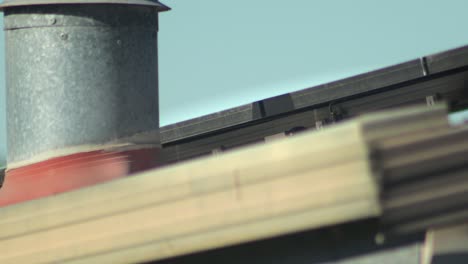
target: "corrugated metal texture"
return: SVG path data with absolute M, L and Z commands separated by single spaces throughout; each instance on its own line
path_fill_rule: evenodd
M 327 104 L 332 101 L 351 96 L 355 96 L 361 93 L 369 92 L 387 86 L 397 84 L 423 76 L 423 73 L 420 62 L 417 60 L 376 71 L 324 85 L 262 100 L 248 105 L 254 110 L 248 110 L 255 114 L 248 114 L 242 118 L 242 123 L 232 118 L 234 113 L 238 113 L 241 108 L 235 108 L 217 113 L 161 128 L 161 139 L 163 143 L 171 142 L 183 138 L 187 138 L 204 134 L 213 131 L 215 127 L 218 130 L 232 127 L 237 125 L 285 114 L 322 104 Z M 189 127 L 197 127 L 188 133 L 185 131 Z
M 462 47 L 456 49 L 432 55 L 426 57 L 426 61 L 429 73 L 439 73 L 445 71 L 468 66 L 468 47 Z
M 219 148 L 227 150 L 245 145 L 261 142 L 263 142 L 265 137 L 283 132 L 295 127 L 313 128 L 315 125 L 314 112 L 309 111 L 302 113 L 294 114 L 268 122 L 251 125 L 231 131 L 226 131 L 222 133 L 218 133 L 208 136 L 199 138 L 185 142 L 180 142 L 174 145 L 165 146 L 162 151 L 162 158 L 164 163 L 170 163 L 189 159 L 204 155 L 211 154 L 212 150 Z
M 254 121 L 262 117 L 259 104 L 254 103 L 230 109 L 209 115 L 204 116 L 184 122 L 182 122 L 167 126 L 161 128 L 161 141 L 166 142 L 183 139 L 187 137 L 200 135 L 215 131 L 234 125 L 239 125 Z
M 52 5 L 50 6 L 18 7 L 5 10 L 7 77 L 7 86 L 8 162 L 12 163 L 26 160 L 44 152 L 75 146 L 106 143 L 143 132 L 158 131 L 158 74 L 157 37 L 158 11 L 154 8 L 139 6 L 113 6 L 111 13 L 107 5 Z
M 426 96 L 432 96 L 449 101 L 452 110 L 458 110 L 468 106 L 468 89 L 464 89 L 468 74 L 465 66 L 468 66 L 468 46 L 437 54 L 338 81 L 259 101 L 243 107 L 235 108 L 175 124 L 161 128 L 161 134 L 162 142 L 174 144 L 179 140 L 189 140 L 194 137 L 198 137 L 208 133 L 219 132 L 226 130 L 252 125 L 259 122 L 266 122 L 302 111 L 317 110 L 323 118 L 336 119 L 395 106 L 426 102 Z M 245 107 L 256 110 L 247 110 L 239 121 L 239 112 L 243 111 Z M 336 116 L 331 116 L 331 112 Z
M 293 100 L 295 108 L 301 108 L 345 98 L 350 96 L 354 96 L 363 93 L 369 92 L 392 85 L 416 79 L 424 76 L 419 60 L 414 60 L 408 62 L 379 70 L 323 85 L 292 93 L 291 96 Z
M 211 153 L 211 151 L 218 148 L 229 149 L 244 145 L 263 141 L 265 137 L 299 128 L 316 129 L 317 122 L 326 125 L 342 119 L 348 119 L 363 114 L 379 110 L 409 105 L 425 104 L 427 95 L 438 95 L 440 99 L 450 102 L 452 107 L 458 107 L 468 104 L 468 95 L 465 95 L 466 91 L 465 85 L 468 81 L 468 72 L 464 71 L 432 79 L 421 80 L 401 87 L 363 96 L 357 96 L 332 105 L 326 104 L 308 108 L 303 111 L 290 111 L 286 114 L 273 117 L 257 118 L 238 126 L 234 126 L 229 129 L 221 126 L 226 124 L 229 120 L 223 123 L 217 123 L 216 118 L 211 121 L 213 126 L 220 125 L 218 130 L 211 130 L 211 134 L 200 134 L 196 137 L 179 134 L 177 140 L 171 142 L 167 129 L 170 128 L 171 133 L 183 132 L 177 128 L 180 123 L 169 127 L 162 127 L 162 142 L 164 146 L 162 157 L 165 162 L 172 162 L 184 160 Z M 198 119 L 197 127 L 202 133 L 204 126 L 203 119 Z M 193 119 L 183 123 L 188 127 L 192 126 Z M 331 113 L 330 109 L 335 113 Z

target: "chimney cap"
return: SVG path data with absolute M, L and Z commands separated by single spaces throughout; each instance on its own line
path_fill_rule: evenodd
M 77 4 L 114 4 L 133 5 L 137 5 L 153 7 L 157 8 L 159 12 L 171 10 L 170 8 L 156 0 L 4 0 L 0 5 L 0 12 L 6 8 L 24 6 L 49 5 L 54 5 Z

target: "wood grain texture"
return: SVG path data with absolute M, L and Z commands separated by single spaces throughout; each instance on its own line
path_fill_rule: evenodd
M 415 151 L 398 151 L 419 142 L 430 142 L 432 138 L 445 138 L 463 133 L 449 129 L 445 105 L 380 112 L 323 129 L 240 149 L 171 166 L 73 192 L 0 209 L 0 246 L 3 250 L 0 259 L 0 263 L 129 263 L 163 259 L 216 248 L 373 217 L 382 215 L 378 172 L 426 156 L 431 152 L 441 156 L 450 148 L 462 149 L 464 146 L 452 142 L 451 146 L 428 145 L 429 152 L 424 148 L 410 148 Z M 385 208 L 393 209 L 417 200 L 425 199 L 423 194 L 414 193 L 413 200 L 393 198 L 384 202 Z M 377 158 L 370 155 L 374 150 L 383 151 Z M 448 185 L 447 191 L 454 190 Z
M 3 250 L 0 259 L 0 263 L 47 263 L 54 262 L 113 263 L 125 263 L 159 259 L 266 238 L 274 236 L 376 216 L 380 215 L 379 190 L 372 173 L 369 158 L 369 150 L 362 135 L 362 128 L 360 122 L 350 122 L 321 131 L 305 134 L 208 158 L 204 158 L 77 191 L 0 209 L 0 246 Z

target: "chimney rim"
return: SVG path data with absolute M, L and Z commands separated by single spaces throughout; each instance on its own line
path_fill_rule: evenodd
M 169 11 L 171 8 L 155 0 L 4 0 L 0 5 L 0 12 L 3 12 L 6 8 L 26 6 L 52 5 L 57 5 L 80 4 L 114 4 L 131 5 L 135 5 L 153 7 L 157 8 L 159 12 Z

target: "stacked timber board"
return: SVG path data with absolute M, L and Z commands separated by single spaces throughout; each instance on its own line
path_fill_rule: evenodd
M 382 149 L 383 157 L 384 190 L 382 204 L 384 208 L 383 222 L 389 232 L 407 233 L 423 231 L 430 227 L 448 224 L 468 219 L 468 129 L 461 128 L 443 132 L 435 132 L 432 136 L 419 139 L 407 144 L 397 144 L 390 146 L 386 146 Z
M 285 140 L 194 161 L 146 173 L 129 178 L 53 197 L 0 209 L 0 263 L 129 263 L 159 259 L 271 237 L 380 215 L 379 194 L 378 187 L 371 171 L 369 152 L 361 133 L 361 125 L 357 122 L 351 122 L 322 132 L 306 134 Z
M 447 225 L 459 222 L 468 221 L 468 127 L 449 127 L 445 108 L 440 105 L 429 109 L 419 108 L 406 108 L 401 111 L 395 111 L 389 116 L 384 113 L 371 115 L 363 118 L 363 125 L 365 137 L 368 143 L 372 145 L 374 156 L 374 166 L 379 169 L 378 176 L 381 180 L 382 215 L 381 219 L 383 232 L 390 234 L 405 235 L 423 232 L 429 228 Z
M 366 116 L 318 131 L 306 132 L 290 137 L 172 166 L 73 192 L 0 209 L 0 247 L 2 251 L 0 263 L 131 263 L 164 259 L 263 239 L 371 218 L 381 219 L 391 229 L 406 224 L 406 219 L 388 217 L 396 212 L 405 215 L 409 212 L 406 207 L 392 207 L 388 205 L 402 197 L 391 195 L 392 191 L 401 191 L 390 183 L 394 176 L 419 179 L 426 175 L 428 157 L 432 165 L 457 152 L 468 150 L 463 130 L 449 128 L 445 106 L 408 108 Z M 437 208 L 438 216 L 448 211 L 458 213 L 468 206 L 459 203 L 455 211 L 442 204 Z M 408 163 L 411 168 L 402 174 L 393 174 Z M 463 183 L 467 176 L 463 174 L 449 183 Z M 454 163 L 443 164 L 444 171 L 451 169 Z M 416 214 L 417 219 L 424 221 L 427 214 Z M 425 192 L 436 190 L 438 186 L 430 185 Z M 432 143 L 419 147 L 422 141 Z M 443 179 L 443 173 L 435 176 Z M 459 162 L 456 166 L 466 166 Z M 448 187 L 448 193 L 454 190 Z

